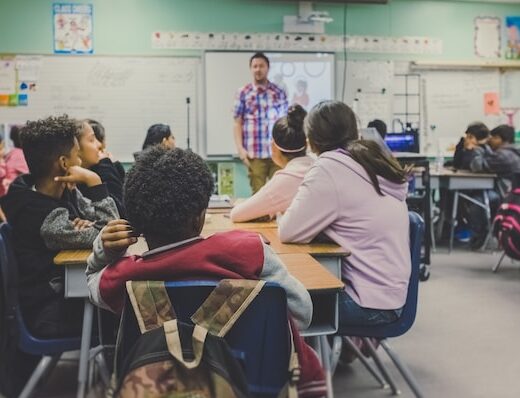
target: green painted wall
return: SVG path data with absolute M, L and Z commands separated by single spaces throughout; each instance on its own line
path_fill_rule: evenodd
M 94 4 L 95 54 L 131 54 L 135 55 L 172 54 L 173 50 L 151 50 L 151 32 L 155 30 L 234 31 L 280 32 L 282 28 L 282 15 L 296 14 L 298 4 L 294 1 L 264 0 L 83 0 L 77 2 Z M 347 33 L 397 36 L 408 35 L 430 36 L 442 39 L 444 43 L 444 54 L 439 59 L 473 59 L 473 21 L 476 16 L 495 16 L 520 15 L 520 4 L 511 4 L 453 1 L 391 0 L 387 5 L 370 5 L 348 4 L 347 9 Z M 52 53 L 52 0 L 0 0 L 0 52 L 21 53 Z M 329 11 L 334 20 L 326 28 L 329 34 L 343 34 L 343 4 L 328 4 L 315 7 Z M 374 55 L 362 54 L 362 58 L 381 58 Z
M 94 4 L 94 38 L 95 54 L 102 55 L 198 55 L 199 51 L 179 52 L 168 50 L 152 50 L 151 45 L 151 32 L 156 30 L 216 32 L 220 31 L 235 32 L 282 32 L 282 16 L 297 14 L 297 1 L 260 0 L 82 0 L 68 2 L 89 3 Z M 474 58 L 473 49 L 473 19 L 478 16 L 496 16 L 502 18 L 509 15 L 520 15 L 520 5 L 463 1 L 390 0 L 388 5 L 369 5 L 349 4 L 346 8 L 347 18 L 347 34 L 360 34 L 390 36 L 429 36 L 443 39 L 444 53 L 439 56 L 424 55 L 402 56 L 387 54 L 353 54 L 350 58 L 375 59 L 407 59 L 432 58 L 448 60 L 466 60 Z M 0 53 L 35 54 L 52 54 L 52 8 L 53 0 L 0 0 Z M 316 9 L 328 10 L 335 21 L 325 26 L 328 34 L 342 34 L 344 6 L 339 4 L 317 5 Z M 246 169 L 237 161 L 235 186 L 238 197 L 250 195 Z

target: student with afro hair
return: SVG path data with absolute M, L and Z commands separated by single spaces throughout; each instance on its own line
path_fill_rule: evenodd
M 312 318 L 312 305 L 309 294 L 300 282 L 291 276 L 280 259 L 264 241 L 258 233 L 238 230 L 213 234 L 205 238 L 200 235 L 204 224 L 206 211 L 213 188 L 213 179 L 209 169 L 201 157 L 190 151 L 155 146 L 143 152 L 127 175 L 124 190 L 125 204 L 128 220 L 114 220 L 104 228 L 94 243 L 93 252 L 88 260 L 87 277 L 91 300 L 97 305 L 119 313 L 123 306 L 126 280 L 179 280 L 207 278 L 214 279 L 232 278 L 239 279 L 261 279 L 276 282 L 286 290 L 289 311 L 299 328 L 307 328 Z M 311 388 L 318 393 L 304 396 L 323 396 L 325 391 L 324 375 L 316 355 L 294 329 L 296 347 L 302 368 L 298 389 Z M 137 242 L 136 235 L 143 233 L 150 250 L 139 256 L 124 256 L 128 246 Z

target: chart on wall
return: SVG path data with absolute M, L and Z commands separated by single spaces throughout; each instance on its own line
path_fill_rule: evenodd
M 238 90 L 252 80 L 251 73 L 249 69 L 249 60 L 253 53 L 241 52 L 207 52 L 205 56 L 206 118 L 206 151 L 208 155 L 228 155 L 236 153 L 233 137 L 233 107 Z M 267 53 L 270 63 L 269 80 L 278 85 L 285 90 L 290 104 L 297 103 L 308 109 L 322 100 L 334 98 L 334 55 L 327 53 Z

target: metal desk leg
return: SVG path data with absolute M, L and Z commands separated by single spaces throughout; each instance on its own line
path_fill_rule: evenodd
M 458 204 L 458 200 L 459 194 L 458 190 L 454 190 L 453 206 L 452 211 L 452 216 L 450 226 L 450 233 L 449 248 L 449 252 L 451 252 L 453 247 L 454 233 L 455 228 L 457 220 Z
M 85 298 L 81 342 L 78 377 L 78 383 L 77 398 L 84 398 L 86 390 L 88 368 L 91 340 L 93 317 L 94 307 L 89 298 Z
M 332 374 L 331 371 L 331 356 L 330 347 L 326 336 L 322 335 L 323 336 L 319 336 L 319 343 L 321 347 L 321 360 L 325 375 L 326 386 L 327 390 L 327 398 L 333 398 Z
M 488 230 L 484 243 L 482 247 L 484 250 L 487 249 L 489 241 L 491 240 L 492 234 L 492 229 L 491 212 L 489 198 L 487 190 L 483 191 L 484 204 L 484 208 L 486 216 L 488 226 Z

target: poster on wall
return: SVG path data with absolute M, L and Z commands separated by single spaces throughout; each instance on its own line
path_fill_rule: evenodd
M 63 3 L 53 3 L 53 10 L 54 42 L 54 52 L 61 54 L 93 54 L 93 6 L 89 4 Z
M 500 57 L 501 29 L 501 21 L 499 18 L 491 17 L 477 17 L 474 21 L 474 47 L 475 55 L 487 58 L 496 58 Z
M 512 16 L 506 17 L 507 43 L 505 57 L 508 59 L 520 59 L 520 16 Z

